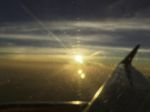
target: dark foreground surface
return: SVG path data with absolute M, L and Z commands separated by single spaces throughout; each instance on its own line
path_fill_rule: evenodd
M 46 102 L 48 103 L 44 102 L 43 103 L 41 102 L 37 103 L 37 102 L 33 103 L 22 103 L 4 104 L 0 105 L 0 111 L 3 112 L 44 112 L 42 111 L 47 112 L 81 112 L 87 105 L 87 103 L 85 102 L 80 102 L 76 103 L 70 102 Z
M 1 60 L 0 63 L 0 103 L 14 102 L 31 101 L 73 101 L 77 100 L 84 101 L 90 101 L 98 89 L 113 71 L 120 60 L 118 59 L 106 59 L 104 60 L 100 59 L 102 60 L 86 62 L 81 65 L 72 62 L 65 61 L 60 61 L 58 60 L 54 62 L 32 61 L 23 60 L 25 61 L 8 60 Z M 147 64 L 144 67 L 141 63 L 139 67 L 137 63 L 137 65 L 142 73 L 148 74 L 149 70 Z

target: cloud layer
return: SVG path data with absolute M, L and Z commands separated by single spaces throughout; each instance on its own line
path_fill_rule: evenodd
M 149 41 L 150 43 L 150 21 L 145 19 L 139 20 L 121 20 L 113 21 L 115 20 L 103 21 L 57 21 L 41 22 L 43 21 L 38 22 L 14 23 L 1 24 L 0 29 L 0 52 L 1 56 L 5 56 L 9 54 L 46 54 L 44 55 L 50 54 L 71 55 L 80 52 L 87 55 L 94 55 L 104 57 L 108 57 L 112 56 L 116 57 L 125 56 L 131 49 L 131 48 L 137 44 L 141 44 L 142 48 L 139 55 L 141 57 L 148 58 L 150 55 L 150 49 L 149 51 L 150 46 Z

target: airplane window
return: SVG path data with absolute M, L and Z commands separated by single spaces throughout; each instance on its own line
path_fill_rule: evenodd
M 149 86 L 150 68 L 150 23 L 149 19 L 150 1 L 146 0 L 138 1 L 140 0 L 115 0 L 117 1 L 109 0 L 4 0 L 0 1 L 0 2 L 0 82 L 0 104 L 15 103 L 21 102 L 25 103 L 38 102 L 67 102 L 74 101 L 95 102 L 92 98 L 97 98 L 96 93 L 105 90 L 103 93 L 107 94 L 100 104 L 104 111 L 108 111 L 105 104 L 109 104 L 109 108 L 114 110 L 120 108 L 116 106 L 111 107 L 110 105 L 114 105 L 114 99 L 117 105 L 121 104 L 120 100 L 115 100 L 121 98 L 126 102 L 132 102 L 129 96 L 125 101 L 125 95 L 122 97 L 126 90 L 126 88 L 122 90 L 119 88 L 114 90 L 113 87 L 121 86 L 122 89 L 127 84 L 129 88 L 140 88 L 135 94 L 131 89 L 130 93 L 143 96 L 149 96 L 141 91 L 150 91 L 141 89 L 144 88 L 143 83 Z M 147 108 L 148 103 L 141 103 L 139 109 Z M 144 102 L 147 98 L 140 98 L 140 102 Z M 139 44 L 140 48 L 139 48 L 132 50 L 137 45 Z M 98 107 L 90 105 L 93 110 Z M 133 97 L 132 101 L 136 101 L 136 97 Z M 130 75 L 133 74 L 139 74 L 139 73 L 143 75 Z M 125 83 L 121 81 L 125 79 Z M 121 62 L 124 64 L 120 66 Z M 127 56 L 130 52 L 131 54 Z

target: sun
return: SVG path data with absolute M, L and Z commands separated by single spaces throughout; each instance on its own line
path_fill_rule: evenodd
M 79 54 L 76 54 L 74 57 L 75 61 L 81 64 L 83 64 L 83 56 Z

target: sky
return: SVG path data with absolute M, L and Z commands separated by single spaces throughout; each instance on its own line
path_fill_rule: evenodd
M 1 48 L 0 52 L 3 53 L 50 53 L 47 48 L 51 49 L 51 52 L 55 52 L 56 48 L 61 54 L 60 49 L 71 49 L 78 48 L 83 49 L 86 53 L 86 49 L 92 52 L 95 52 L 92 50 L 99 50 L 98 47 L 109 47 L 108 49 L 112 47 L 129 48 L 133 47 L 137 44 L 141 44 L 143 49 L 146 49 L 149 53 L 150 43 L 150 20 L 149 22 L 150 14 L 149 15 L 150 7 L 150 0 L 87 0 L 1 0 L 0 3 L 0 44 Z M 35 52 L 34 48 L 39 49 Z
M 31 21 L 33 17 L 28 16 L 27 11 L 23 8 L 25 7 L 33 13 L 34 15 L 43 20 L 47 20 L 64 19 L 97 19 L 116 18 L 138 18 L 149 17 L 150 15 L 149 13 L 150 9 L 150 1 L 148 0 L 121 0 L 62 0 L 13 0 L 1 0 L 0 7 L 0 12 L 1 16 L 0 20 L 1 22 L 6 21 Z
M 138 17 L 149 17 L 150 15 L 149 13 L 150 9 L 150 1 L 148 0 L 121 0 L 72 0 L 24 0 L 1 0 L 0 7 L 0 12 L 1 16 L 0 21 L 31 21 L 32 19 L 26 12 L 23 7 L 26 7 L 35 15 L 41 19 L 45 20 L 54 19 L 88 19 L 86 18 L 93 19 L 97 19 L 104 18 L 102 19 L 111 18 L 119 18 Z

